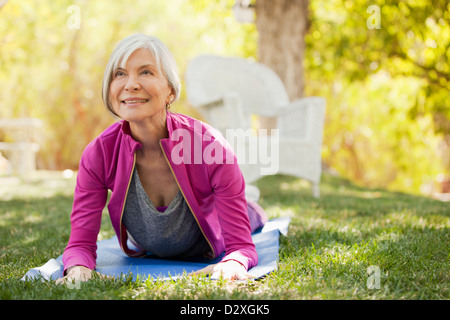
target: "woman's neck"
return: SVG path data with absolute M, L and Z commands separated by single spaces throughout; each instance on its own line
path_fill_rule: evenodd
M 160 140 L 168 137 L 168 132 L 166 122 L 166 113 L 161 117 L 154 117 L 143 120 L 145 121 L 134 122 L 130 122 L 130 128 L 133 138 L 137 141 L 141 143 L 142 147 L 141 151 L 145 153 L 161 149 L 159 144 Z

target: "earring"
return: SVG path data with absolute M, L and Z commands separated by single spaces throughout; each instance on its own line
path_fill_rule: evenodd
M 173 101 L 173 99 L 171 99 L 171 101 L 170 99 L 168 103 L 166 103 L 166 110 L 169 110 L 171 106 L 171 104 Z

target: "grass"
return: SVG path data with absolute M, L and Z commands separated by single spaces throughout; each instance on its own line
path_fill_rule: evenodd
M 450 248 L 449 238 L 450 204 L 418 196 L 359 187 L 343 179 L 327 175 L 322 176 L 321 199 L 312 198 L 308 183 L 293 177 L 279 175 L 262 178 L 257 184 L 261 191 L 260 203 L 267 211 L 270 217 L 292 216 L 288 237 L 281 238 L 278 270 L 260 280 L 237 283 L 222 281 L 210 281 L 204 277 L 185 277 L 175 281 L 152 281 L 147 279 L 132 281 L 130 277 L 119 280 L 105 280 L 95 279 L 81 285 L 81 290 L 71 290 L 64 286 L 56 286 L 53 281 L 20 281 L 21 277 L 31 268 L 41 265 L 62 253 L 68 240 L 70 232 L 70 216 L 74 178 L 63 178 L 57 174 L 29 178 L 27 183 L 14 180 L 0 184 L 0 299 L 182 299 L 237 299 L 241 300 L 256 299 L 346 299 L 449 300 Z M 105 210 L 99 239 L 112 237 L 114 233 Z

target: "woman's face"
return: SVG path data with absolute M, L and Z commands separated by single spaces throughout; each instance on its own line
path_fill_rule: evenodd
M 137 122 L 145 120 L 156 115 L 163 115 L 165 112 L 165 107 L 168 102 L 172 100 L 174 96 L 168 81 L 157 67 L 156 61 L 149 50 L 141 47 L 131 54 L 126 64 L 125 69 L 119 68 L 113 71 L 113 79 L 110 85 L 110 101 L 115 112 L 123 119 L 129 122 Z

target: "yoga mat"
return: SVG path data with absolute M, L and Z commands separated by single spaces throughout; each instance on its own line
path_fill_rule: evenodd
M 207 266 L 221 261 L 223 255 L 213 260 L 199 257 L 185 259 L 181 260 L 169 259 L 163 259 L 150 255 L 140 258 L 134 258 L 126 256 L 121 250 L 116 236 L 109 239 L 97 242 L 97 262 L 96 271 L 114 277 L 127 276 L 131 274 L 134 280 L 138 279 L 146 279 L 150 277 L 164 280 L 175 279 L 186 273 L 197 271 Z M 287 235 L 288 228 L 290 221 L 290 217 L 283 217 L 269 220 L 262 229 L 255 232 L 252 237 L 255 244 L 259 259 L 258 265 L 248 271 L 256 280 L 277 269 L 277 264 L 279 245 L 279 234 Z M 22 280 L 26 280 L 41 277 L 46 280 L 55 280 L 63 276 L 62 254 L 55 259 L 50 259 L 47 263 L 40 267 L 33 268 L 24 275 Z

